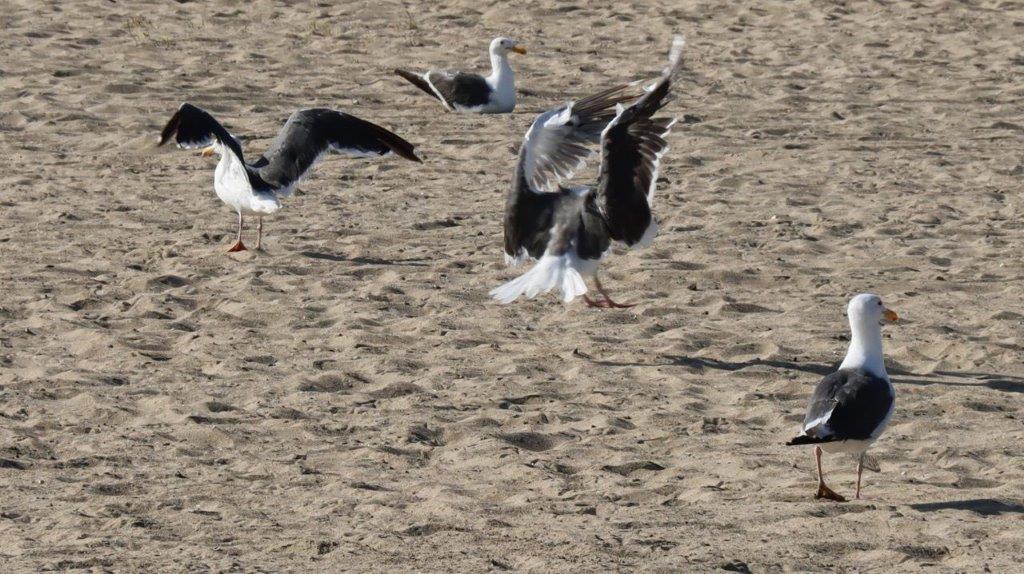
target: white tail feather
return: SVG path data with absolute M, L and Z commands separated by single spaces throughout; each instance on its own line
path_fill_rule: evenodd
M 268 215 L 277 212 L 281 206 L 280 202 L 273 192 L 264 192 L 258 191 L 253 193 L 248 206 L 252 213 L 256 215 Z
M 546 293 L 557 287 L 561 290 L 563 302 L 569 303 L 576 297 L 584 294 L 587 290 L 584 280 L 574 265 L 577 258 L 569 253 L 561 255 L 554 255 L 546 254 L 528 271 L 522 275 L 490 291 L 491 297 L 503 304 L 508 304 L 524 294 L 529 300 L 542 293 Z

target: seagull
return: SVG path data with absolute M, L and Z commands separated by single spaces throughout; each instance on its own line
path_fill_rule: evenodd
M 661 77 L 639 98 L 628 90 L 637 83 L 618 86 L 544 112 L 535 119 L 522 144 L 511 190 L 507 196 L 504 224 L 504 248 L 507 263 L 514 266 L 528 258 L 539 260 L 528 272 L 492 290 L 489 295 L 505 305 L 524 295 L 530 299 L 558 287 L 566 304 L 581 295 L 589 307 L 619 308 L 632 306 L 614 302 L 597 277 L 598 266 L 614 240 L 631 247 L 649 245 L 658 230 L 651 209 L 661 156 L 669 149 L 665 138 L 676 119 L 652 116 L 666 104 L 680 66 L 684 40 L 679 35 L 674 39 L 669 66 Z M 599 140 L 601 161 L 597 187 L 560 185 L 582 168 Z M 584 277 L 591 277 L 602 299 L 595 301 L 588 297 Z
M 860 294 L 850 300 L 847 312 L 852 335 L 848 351 L 838 370 L 824 377 L 818 384 L 811 399 L 801 432 L 786 445 L 813 444 L 817 467 L 818 485 L 816 499 L 825 498 L 841 502 L 847 500 L 826 486 L 823 477 L 821 459 L 822 451 L 858 454 L 856 498 L 860 499 L 861 481 L 868 447 L 881 435 L 890 421 L 895 406 L 895 389 L 884 367 L 881 331 L 882 323 L 898 321 L 898 315 L 885 307 L 880 297 L 873 294 Z
M 208 156 L 217 153 L 220 157 L 214 176 L 214 187 L 218 197 L 238 214 L 237 242 L 227 251 L 236 252 L 248 249 L 241 240 L 244 216 L 255 216 L 257 220 L 257 237 L 255 249 L 261 249 L 263 217 L 280 210 L 280 197 L 291 195 L 294 188 L 323 154 L 331 152 L 360 157 L 376 157 L 393 153 L 410 161 L 421 162 L 414 152 L 414 146 L 387 129 L 345 113 L 329 109 L 316 108 L 297 111 L 292 114 L 265 153 L 252 163 L 245 162 L 241 145 L 214 117 L 204 110 L 189 103 L 183 103 L 162 130 L 158 146 L 162 146 L 174 138 L 179 148 L 204 148 L 201 155 Z
M 393 72 L 441 102 L 446 111 L 453 111 L 475 113 L 512 113 L 516 104 L 516 93 L 514 75 L 507 58 L 509 51 L 524 55 L 527 51 L 514 39 L 499 37 L 492 41 L 489 48 L 492 69 L 491 74 L 485 77 L 480 75 L 462 72 L 441 70 L 432 70 L 419 74 L 396 68 Z

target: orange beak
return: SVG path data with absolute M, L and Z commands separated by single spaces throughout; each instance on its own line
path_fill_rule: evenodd
M 887 309 L 883 312 L 883 317 L 889 322 L 893 323 L 897 322 L 899 318 L 897 313 L 891 310 Z
M 209 157 L 215 154 L 215 148 L 211 145 L 203 149 L 199 154 L 203 157 Z
M 519 54 L 526 54 L 527 52 L 526 48 L 518 45 L 517 45 L 509 49 L 512 51 Z

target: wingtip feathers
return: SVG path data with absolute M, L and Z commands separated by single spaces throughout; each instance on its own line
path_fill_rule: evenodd
M 682 57 L 686 43 L 685 37 L 682 35 L 675 35 L 673 39 L 672 46 L 670 52 L 670 71 L 674 72 L 680 68 L 682 63 Z
M 176 133 L 181 121 L 181 110 L 186 104 L 182 104 L 164 127 L 160 134 L 157 146 L 160 147 L 166 144 L 174 135 Z

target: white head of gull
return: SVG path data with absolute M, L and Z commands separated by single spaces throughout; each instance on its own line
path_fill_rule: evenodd
M 491 99 L 495 106 L 512 111 L 516 104 L 516 91 L 514 74 L 508 60 L 509 51 L 525 55 L 526 50 L 520 46 L 517 41 L 510 38 L 500 37 L 495 39 L 490 43 L 489 51 L 492 70 L 490 75 L 486 76 L 486 81 L 493 91 Z
M 851 299 L 847 308 L 847 312 L 851 333 L 851 341 L 846 355 L 839 369 L 862 369 L 876 376 L 884 378 L 888 377 L 884 365 L 882 345 L 881 325 L 886 321 L 895 322 L 897 318 L 896 313 L 885 308 L 880 297 L 873 294 L 860 294 Z

